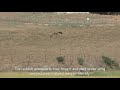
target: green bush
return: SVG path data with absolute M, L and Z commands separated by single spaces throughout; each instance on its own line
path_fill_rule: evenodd
M 61 57 L 57 57 L 58 64 L 59 63 L 65 64 L 64 63 L 65 60 L 63 56 L 59 56 Z
M 102 59 L 103 61 L 109 68 L 114 69 L 119 69 L 119 65 L 116 61 L 111 59 L 111 58 L 104 56 L 102 56 Z
M 83 65 L 84 63 L 84 62 L 83 58 L 77 58 L 78 62 L 79 65 Z

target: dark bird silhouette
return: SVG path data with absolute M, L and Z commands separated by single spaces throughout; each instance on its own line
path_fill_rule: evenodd
M 61 32 L 56 32 L 58 33 L 53 33 L 50 37 L 51 39 L 54 35 L 63 34 L 62 32 Z

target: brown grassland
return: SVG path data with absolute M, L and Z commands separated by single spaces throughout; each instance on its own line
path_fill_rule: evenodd
M 45 13 L 38 13 L 32 14 L 32 12 L 0 12 L 0 71 L 3 72 L 13 72 L 15 71 L 15 67 L 35 67 L 33 68 L 42 67 L 63 67 L 67 68 L 71 67 L 102 67 L 106 66 L 101 61 L 101 56 L 106 56 L 116 60 L 120 65 L 120 16 L 107 15 L 87 14 L 67 14 Z M 65 60 L 65 63 L 63 64 L 57 62 L 56 58 L 62 56 L 64 56 Z M 84 65 L 79 65 L 77 59 L 79 57 L 83 58 L 85 62 Z M 63 34 L 54 35 L 51 39 L 50 36 L 54 33 L 58 33 L 56 32 L 62 32 Z M 90 18 L 89 22 L 88 20 L 87 22 L 86 18 Z

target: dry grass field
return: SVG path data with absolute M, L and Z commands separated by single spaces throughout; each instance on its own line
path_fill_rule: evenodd
M 67 14 L 45 13 L 37 13 L 33 14 L 32 12 L 0 12 L 0 71 L 3 72 L 13 72 L 15 71 L 15 67 L 35 67 L 33 68 L 42 67 L 63 67 L 67 68 L 71 67 L 102 67 L 106 66 L 101 62 L 101 56 L 106 56 L 116 60 L 120 65 L 120 54 L 119 56 L 120 50 L 120 16 L 105 15 L 89 14 Z M 64 58 L 64 64 L 58 63 L 57 59 L 56 58 L 61 56 L 65 57 Z M 85 61 L 84 65 L 79 65 L 77 59 L 77 58 L 81 58 Z M 60 34 L 54 35 L 53 34 L 58 32 L 62 32 L 64 34 Z M 91 20 L 87 21 L 87 19 L 88 18 Z M 50 36 L 53 35 L 52 39 Z

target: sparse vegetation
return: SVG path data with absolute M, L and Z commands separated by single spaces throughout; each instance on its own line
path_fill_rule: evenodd
M 64 63 L 65 60 L 63 56 L 59 56 L 61 57 L 57 57 L 58 64 L 59 63 L 65 64 Z
M 88 14 L 58 14 L 60 15 L 53 13 L 36 13 L 33 15 L 31 11 L 30 13 L 20 12 L 15 13 L 9 12 L 1 12 L 0 15 L 0 62 L 1 68 L 0 66 L 0 71 L 12 71 L 14 66 L 25 67 L 43 67 L 41 66 L 58 67 L 60 62 L 61 63 L 62 63 L 64 67 L 71 67 L 76 66 L 81 67 L 81 65 L 84 65 L 85 67 L 90 66 L 97 66 L 99 65 L 103 66 L 103 63 L 96 62 L 100 60 L 99 56 L 101 56 L 101 52 L 99 52 L 99 50 L 118 59 L 120 58 L 120 55 L 118 54 L 115 55 L 114 52 L 116 52 L 120 53 L 119 44 L 120 34 L 119 30 L 120 26 L 120 16 L 114 16 L 113 14 L 112 19 L 110 15 Z M 112 68 L 114 69 L 119 68 L 119 63 L 114 60 L 110 60 L 104 62 L 106 66 L 107 69 Z M 50 39 L 50 35 L 57 33 L 58 31 L 60 35 L 54 37 Z M 84 60 L 88 60 L 88 64 L 84 63 Z M 81 56 L 83 60 L 79 59 L 76 58 Z M 15 51 L 15 54 L 10 52 Z M 63 56 L 60 55 L 65 55 L 65 59 Z M 87 18 L 91 19 L 87 21 Z M 111 48 L 113 50 L 110 52 Z M 30 57 L 26 57 L 30 55 Z M 90 25 L 90 27 L 87 26 Z M 60 56 L 62 57 L 57 57 Z M 55 63 L 57 62 L 58 64 Z
M 109 68 L 114 69 L 119 69 L 119 65 L 116 61 L 111 59 L 111 58 L 104 56 L 102 56 L 102 59 L 103 61 Z
M 95 13 L 103 15 L 120 15 L 120 12 L 89 12 L 91 13 Z
M 79 65 L 83 65 L 84 63 L 84 62 L 83 58 L 77 58 L 78 62 Z

